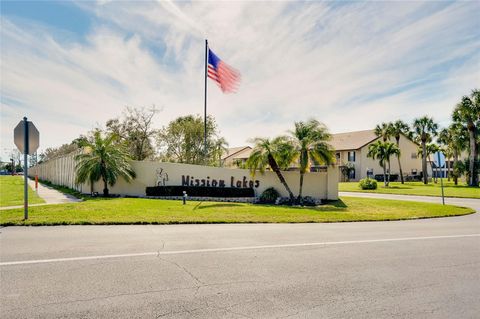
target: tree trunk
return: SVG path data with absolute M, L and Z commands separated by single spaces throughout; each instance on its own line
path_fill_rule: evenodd
M 428 160 L 429 160 L 432 172 L 432 179 L 434 183 L 437 183 L 436 175 L 434 173 L 433 163 L 430 158 L 430 157 L 429 155 Z M 437 170 L 437 176 L 438 174 L 438 168 Z
M 304 177 L 304 173 L 300 172 L 300 184 L 299 189 L 298 202 L 301 206 L 303 203 L 302 197 L 303 183 Z
M 450 171 L 449 173 L 450 166 L 449 168 L 450 164 L 449 166 L 450 161 L 448 160 L 451 158 L 447 158 L 449 159 L 446 159 L 445 163 L 446 169 L 447 181 L 450 181 Z
M 280 181 L 287 191 L 289 195 L 292 204 L 293 204 L 295 200 L 295 198 L 286 181 L 281 172 L 275 160 L 271 154 L 269 154 L 268 157 L 269 164 L 272 169 L 276 174 Z
M 108 197 L 109 195 L 108 185 L 107 182 L 105 178 L 102 178 L 104 183 L 103 195 L 104 197 Z
M 390 161 L 388 161 L 388 165 L 387 178 L 387 184 L 385 185 L 389 186 L 390 180 L 390 174 L 391 174 L 390 172 L 391 168 Z
M 456 165 L 457 167 L 458 161 L 458 153 L 455 149 L 454 151 L 454 159 L 453 168 L 452 173 L 453 171 L 453 176 L 454 184 L 457 185 L 458 185 L 458 177 L 456 173 L 457 172 L 454 172 Z
M 423 182 L 424 184 L 428 184 L 428 179 L 427 166 L 426 147 L 426 141 L 422 141 L 422 164 L 423 178 Z
M 476 148 L 475 133 L 475 127 L 472 125 L 468 125 L 469 135 L 470 144 L 469 165 L 470 178 L 469 179 L 469 186 L 476 186 L 478 185 L 477 178 L 475 171 Z
M 387 185 L 387 181 L 386 174 L 387 176 L 385 164 L 383 167 L 382 165 L 384 176 L 384 183 L 385 187 L 389 186 Z
M 400 154 L 398 155 L 397 156 L 399 168 L 399 172 L 401 181 L 401 184 L 404 184 L 404 180 L 403 173 L 401 165 L 400 156 L 401 156 Z M 396 138 L 396 143 L 398 148 L 400 149 L 399 142 L 400 138 Z

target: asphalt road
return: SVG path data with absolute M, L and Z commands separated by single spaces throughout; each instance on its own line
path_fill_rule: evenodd
M 480 213 L 469 216 L 408 221 L 319 224 L 185 225 L 165 226 L 77 226 L 55 227 L 10 227 L 0 229 L 0 318 L 313 318 L 480 318 Z M 480 212 L 480 200 L 448 199 L 450 203 L 473 207 Z M 428 202 L 437 198 L 419 198 Z

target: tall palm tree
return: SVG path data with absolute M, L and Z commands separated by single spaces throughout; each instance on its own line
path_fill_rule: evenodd
M 469 186 L 478 186 L 478 174 L 476 168 L 478 159 L 477 138 L 478 131 L 480 124 L 480 90 L 477 89 L 472 91 L 471 96 L 463 96 L 461 101 L 454 109 L 452 117 L 455 122 L 463 124 L 467 128 L 469 135 L 469 180 L 468 182 Z
M 400 144 L 399 146 L 401 136 L 402 134 L 406 136 L 410 136 L 410 129 L 409 125 L 404 122 L 400 120 L 396 121 L 390 125 L 390 131 L 391 135 L 395 138 L 397 147 L 400 149 Z M 400 153 L 397 156 L 401 181 L 402 184 L 404 184 L 404 178 L 402 168 L 401 166 Z
M 326 126 L 315 119 L 311 119 L 306 122 L 295 122 L 295 129 L 289 132 L 291 136 L 291 142 L 293 146 L 295 155 L 294 160 L 298 159 L 300 172 L 300 179 L 298 200 L 301 204 L 302 201 L 302 195 L 304 175 L 310 167 L 312 161 L 318 164 L 330 165 L 330 164 L 334 163 L 334 153 L 332 148 L 327 142 L 332 138 Z
M 88 181 L 92 183 L 102 179 L 104 185 L 103 194 L 106 198 L 109 194 L 108 185 L 113 186 L 120 177 L 124 178 L 129 183 L 136 175 L 129 162 L 130 158 L 123 144 L 118 143 L 118 137 L 114 134 L 109 135 L 104 138 L 101 132 L 97 130 L 93 133 L 93 138 L 89 139 L 84 139 L 79 142 L 79 146 L 83 147 L 83 152 L 75 156 L 76 164 L 76 183 L 79 184 Z
M 262 174 L 268 166 L 275 172 L 278 178 L 287 191 L 289 195 L 292 204 L 294 201 L 294 196 L 285 179 L 281 172 L 282 169 L 288 168 L 288 164 L 293 160 L 293 147 L 288 142 L 285 137 L 277 137 L 272 140 L 265 138 L 255 138 L 253 141 L 254 147 L 249 157 L 246 162 L 246 164 L 253 177 L 258 169 Z
M 432 140 L 432 137 L 437 134 L 438 124 L 434 123 L 433 118 L 426 116 L 419 118 L 415 119 L 413 125 L 413 129 L 415 136 L 416 140 L 421 143 L 422 151 L 422 160 L 423 182 L 424 184 L 428 184 L 427 163 L 427 156 L 426 143 Z
M 383 142 L 387 142 L 392 135 L 392 124 L 383 122 L 384 123 L 378 124 L 377 124 L 374 130 L 375 135 L 379 137 L 382 137 Z
M 400 155 L 400 150 L 394 143 L 388 142 L 384 142 L 377 140 L 376 142 L 369 145 L 367 156 L 373 159 L 378 159 L 380 165 L 383 169 L 384 181 L 385 186 L 388 187 L 390 179 L 390 157 L 394 155 Z M 388 169 L 388 174 L 386 173 Z

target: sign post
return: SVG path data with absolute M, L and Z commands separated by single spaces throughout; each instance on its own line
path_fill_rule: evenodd
M 39 132 L 31 121 L 27 121 L 27 117 L 24 117 L 23 120 L 18 123 L 14 130 L 14 142 L 17 147 L 24 155 L 24 219 L 27 220 L 28 218 L 28 154 L 32 154 L 38 149 L 39 143 Z
M 440 173 L 441 188 L 442 196 L 442 204 L 445 205 L 444 195 L 443 178 L 442 167 L 445 163 L 445 159 L 442 163 L 441 156 L 441 155 L 445 156 L 439 151 L 436 153 L 437 157 L 437 164 L 436 162 L 437 168 L 437 178 Z M 447 173 L 448 175 L 448 170 Z

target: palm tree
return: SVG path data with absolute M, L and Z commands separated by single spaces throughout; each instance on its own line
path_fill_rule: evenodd
M 84 139 L 79 142 L 79 146 L 83 147 L 83 152 L 75 156 L 76 164 L 76 183 L 80 184 L 88 181 L 92 183 L 102 179 L 104 185 L 103 194 L 106 198 L 109 194 L 108 185 L 113 186 L 120 177 L 124 178 L 129 183 L 136 175 L 129 162 L 130 157 L 123 144 L 118 143 L 118 136 L 114 134 L 110 134 L 103 138 L 101 132 L 97 130 L 94 133 L 92 139 Z
M 246 163 L 247 166 L 253 177 L 258 169 L 263 174 L 268 165 L 276 174 L 282 184 L 288 192 L 292 204 L 294 201 L 294 196 L 281 172 L 281 169 L 286 169 L 293 158 L 293 149 L 285 137 L 277 137 L 272 140 L 265 138 L 255 138 L 252 142 L 254 143 L 254 147 Z
M 468 140 L 468 135 L 466 129 L 459 123 L 453 123 L 448 127 L 449 135 L 451 138 L 453 153 L 453 178 L 455 185 L 458 185 L 458 177 L 461 175 L 458 167 L 460 164 L 459 157 L 462 151 L 463 151 L 467 148 Z
M 477 138 L 477 132 L 480 125 L 480 90 L 477 89 L 472 91 L 471 96 L 463 96 L 462 100 L 454 109 L 452 117 L 455 122 L 463 124 L 469 132 L 469 180 L 468 182 L 469 186 L 478 186 L 478 174 L 476 170 L 476 167 L 478 159 Z
M 444 128 L 439 132 L 438 139 L 438 143 L 443 144 L 443 147 L 440 149 L 445 156 L 445 166 L 447 173 L 447 178 L 449 182 L 451 177 L 455 178 L 453 172 L 453 168 L 450 164 L 453 157 L 455 166 L 455 161 L 458 161 L 458 155 L 459 151 L 457 151 L 458 147 L 459 147 L 454 140 L 454 135 L 453 137 L 454 131 L 449 128 Z
M 410 136 L 410 129 L 409 125 L 404 122 L 400 120 L 398 120 L 391 124 L 390 125 L 390 131 L 391 135 L 395 138 L 397 147 L 400 149 L 400 138 L 402 134 L 406 136 Z M 403 173 L 401 165 L 400 156 L 400 152 L 397 156 L 401 181 L 402 184 L 404 184 L 404 180 Z
M 422 162 L 423 180 L 424 184 L 428 184 L 427 164 L 426 143 L 432 140 L 432 136 L 436 134 L 438 126 L 433 120 L 433 119 L 427 116 L 423 116 L 425 117 L 418 118 L 414 120 L 413 127 L 414 132 L 417 142 L 421 142 L 422 152 Z
M 379 137 L 382 137 L 383 141 L 383 142 L 387 142 L 389 138 L 393 135 L 392 128 L 392 124 L 383 122 L 383 123 L 377 125 L 374 130 L 375 135 Z
M 432 161 L 430 156 L 434 154 L 440 150 L 439 146 L 435 144 L 431 143 L 427 143 L 425 148 L 426 156 L 430 165 L 432 173 L 432 178 L 436 184 L 437 182 L 438 173 L 435 177 L 434 174 L 433 161 Z M 423 149 L 420 147 L 418 150 L 418 154 L 422 154 L 423 153 Z
M 300 179 L 298 201 L 302 203 L 302 194 L 304 175 L 309 168 L 312 161 L 318 164 L 331 165 L 334 161 L 334 153 L 332 148 L 327 142 L 332 138 L 326 126 L 315 119 L 311 119 L 306 122 L 295 122 L 295 129 L 289 132 L 291 136 L 291 140 L 294 150 L 294 160 L 298 159 L 300 172 Z
M 369 145 L 367 156 L 373 159 L 378 159 L 380 165 L 383 169 L 384 175 L 384 183 L 387 188 L 389 186 L 390 176 L 390 157 L 394 155 L 400 156 L 400 149 L 394 143 L 388 142 L 383 142 L 379 140 Z M 388 176 L 387 173 L 387 168 L 388 170 Z

